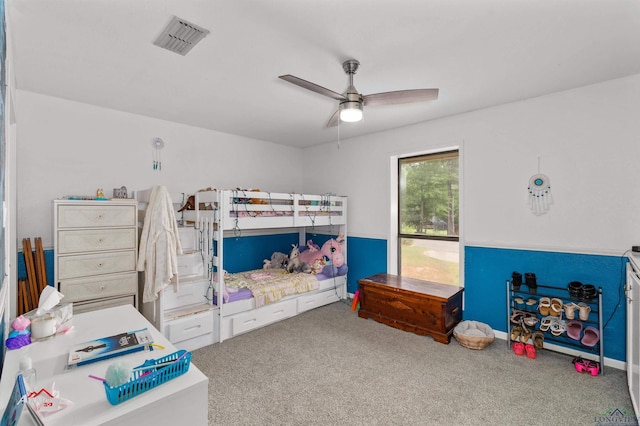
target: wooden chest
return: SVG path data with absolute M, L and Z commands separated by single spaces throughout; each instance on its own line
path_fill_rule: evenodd
M 370 318 L 393 327 L 421 335 L 429 335 L 439 342 L 449 344 L 454 327 L 462 320 L 462 296 L 463 288 L 459 287 L 388 274 L 378 274 L 359 280 L 359 296 L 360 307 L 358 315 L 362 318 Z

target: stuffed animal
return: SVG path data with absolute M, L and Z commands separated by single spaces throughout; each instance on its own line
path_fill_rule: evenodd
M 263 269 L 286 269 L 289 262 L 289 256 L 283 253 L 279 252 L 274 252 L 272 255 L 270 260 L 268 259 L 263 260 Z
M 301 261 L 300 256 L 300 252 L 297 245 L 292 244 L 292 249 L 289 255 L 289 262 L 287 268 L 288 273 L 297 272 L 303 272 L 307 273 L 310 272 L 311 268 L 307 263 Z
M 300 258 L 302 262 L 312 265 L 315 272 L 319 266 L 322 266 L 321 274 L 327 277 L 331 277 L 345 275 L 348 270 L 344 257 L 342 247 L 345 241 L 344 234 L 340 233 L 336 238 L 327 240 L 322 246 L 319 251 L 310 248 L 300 253 Z M 310 239 L 307 243 L 307 247 L 315 246 Z

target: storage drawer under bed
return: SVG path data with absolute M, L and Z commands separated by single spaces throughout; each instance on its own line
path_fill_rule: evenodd
M 297 312 L 300 313 L 309 310 L 335 302 L 339 301 L 337 290 L 333 289 L 332 290 L 306 295 L 300 296 L 297 300 Z
M 252 330 L 268 324 L 282 320 L 296 315 L 297 311 L 297 301 L 294 299 L 279 302 L 274 304 L 269 304 L 255 310 L 238 314 L 232 317 L 232 336 Z

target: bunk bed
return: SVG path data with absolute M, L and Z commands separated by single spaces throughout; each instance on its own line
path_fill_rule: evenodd
M 346 263 L 347 197 L 332 195 L 315 195 L 253 191 L 208 189 L 195 193 L 193 210 L 184 210 L 181 215 L 185 223 L 194 226 L 213 291 L 214 314 L 219 342 L 224 340 L 321 306 L 346 298 L 346 275 L 341 271 L 325 272 L 316 274 L 304 272 L 289 273 L 284 270 L 262 269 L 263 259 L 258 259 L 259 268 L 246 271 L 224 271 L 225 258 L 239 255 L 228 248 L 234 240 L 253 235 L 297 234 L 297 246 L 306 247 L 309 234 L 331 237 L 340 236 L 342 254 Z M 269 290 L 261 291 L 259 284 L 271 283 Z M 273 252 L 283 249 L 274 247 Z

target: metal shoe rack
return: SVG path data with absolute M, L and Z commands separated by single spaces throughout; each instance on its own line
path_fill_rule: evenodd
M 577 303 L 584 302 L 591 308 L 588 320 L 584 321 L 578 319 L 578 310 L 575 311 L 575 319 L 583 323 L 583 331 L 586 326 L 592 326 L 597 328 L 599 332 L 599 341 L 592 347 L 583 345 L 580 340 L 575 340 L 568 337 L 566 331 L 559 336 L 552 335 L 551 330 L 544 331 L 544 349 L 567 353 L 557 348 L 557 346 L 580 351 L 592 355 L 588 358 L 597 357 L 596 361 L 600 361 L 600 374 L 604 374 L 604 356 L 602 306 L 602 288 L 598 287 L 596 297 L 590 300 L 586 300 L 571 296 L 567 288 L 542 285 L 538 284 L 536 289 L 531 290 L 523 283 L 519 289 L 514 289 L 511 280 L 506 280 L 507 296 L 507 344 L 511 349 L 511 335 L 512 329 L 515 324 L 510 321 L 515 309 L 536 315 L 538 322 L 534 327 L 529 327 L 532 332 L 540 331 L 541 320 L 546 316 L 541 315 L 538 308 L 540 298 L 545 297 L 562 299 L 563 305 L 572 302 Z M 514 298 L 519 296 L 524 300 L 525 304 L 522 309 L 514 302 Z M 535 298 L 538 303 L 530 306 L 526 306 L 526 301 L 531 298 Z M 564 308 L 559 315 L 559 319 L 566 321 Z M 547 343 L 555 344 L 549 347 Z

